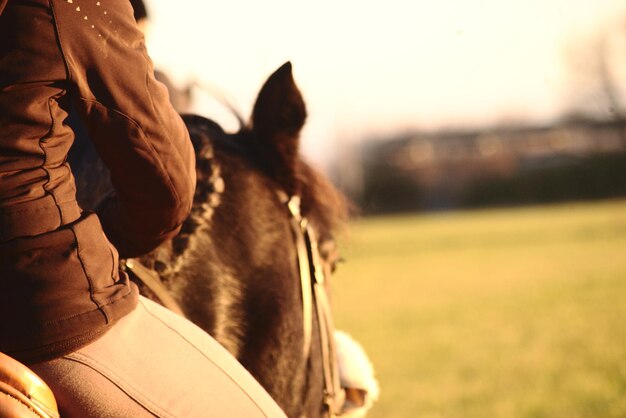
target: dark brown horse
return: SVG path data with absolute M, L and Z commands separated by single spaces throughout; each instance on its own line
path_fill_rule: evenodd
M 321 417 L 326 411 L 320 334 L 312 331 L 309 348 L 303 351 L 305 340 L 300 268 L 295 242 L 292 216 L 286 204 L 286 197 L 299 196 L 301 213 L 317 233 L 323 270 L 332 270 L 337 260 L 333 237 L 347 217 L 347 206 L 343 197 L 318 173 L 302 160 L 299 154 L 299 135 L 306 118 L 305 104 L 292 76 L 291 66 L 288 62 L 271 75 L 259 94 L 249 124 L 234 134 L 228 134 L 216 123 L 199 116 L 184 116 L 197 156 L 198 185 L 191 214 L 177 237 L 140 259 L 141 264 L 155 272 L 186 316 L 213 336 L 231 352 L 266 389 L 290 417 Z M 84 207 L 93 207 L 109 188 L 100 170 L 95 170 L 86 150 L 78 144 L 71 161 L 76 177 L 80 200 Z M 312 329 L 317 330 L 318 316 L 312 315 Z

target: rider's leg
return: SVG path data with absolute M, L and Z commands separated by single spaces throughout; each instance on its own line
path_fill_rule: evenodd
M 182 417 L 284 417 L 283 413 L 265 391 L 240 364 L 210 336 L 187 320 L 142 297 L 135 311 L 122 319 L 100 339 L 76 352 L 62 358 L 29 366 L 51 387 L 57 399 L 62 417 Z

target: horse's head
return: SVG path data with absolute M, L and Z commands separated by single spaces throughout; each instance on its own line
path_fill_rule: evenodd
M 218 223 L 213 217 L 215 210 L 228 217 L 237 218 L 240 225 L 246 219 L 252 224 L 257 217 L 262 222 L 270 214 L 275 217 L 275 209 L 265 205 L 277 203 L 279 194 L 301 197 L 301 213 L 311 221 L 320 237 L 320 246 L 324 257 L 333 268 L 338 258 L 333 246 L 335 233 L 342 227 L 347 218 L 347 205 L 344 197 L 319 173 L 302 159 L 299 153 L 300 132 L 306 121 L 306 106 L 293 77 L 291 64 L 287 62 L 273 73 L 260 90 L 249 123 L 234 134 L 227 133 L 214 121 L 195 115 L 183 115 L 196 151 L 197 185 L 193 213 L 174 245 L 183 246 L 189 235 L 189 229 Z M 258 234 L 244 245 L 237 245 L 236 249 L 262 243 L 266 237 L 273 242 L 273 234 Z M 236 204 L 231 200 L 244 195 L 248 199 Z M 253 225 L 248 226 L 250 231 L 256 230 Z
M 238 358 L 279 402 L 287 412 L 299 415 L 303 407 L 313 416 L 318 415 L 323 390 L 310 382 L 322 382 L 321 371 L 313 361 L 302 361 L 303 336 L 302 329 L 303 319 L 298 261 L 289 211 L 282 196 L 300 196 L 301 211 L 318 234 L 325 270 L 332 270 L 337 259 L 333 236 L 347 217 L 345 200 L 324 177 L 302 160 L 299 151 L 299 136 L 306 119 L 305 104 L 292 76 L 291 66 L 288 62 L 270 76 L 258 95 L 249 123 L 234 134 L 225 133 L 216 123 L 198 116 L 183 116 L 196 150 L 198 184 L 192 214 L 177 237 L 144 260 L 159 270 L 166 283 L 175 293 L 188 317 L 209 332 Z M 315 358 L 319 349 L 315 335 L 310 358 Z

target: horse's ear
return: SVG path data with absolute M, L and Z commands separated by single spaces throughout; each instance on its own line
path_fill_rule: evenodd
M 301 94 L 294 81 L 291 63 L 287 62 L 272 74 L 265 83 L 260 92 L 254 106 L 251 121 L 251 127 L 256 136 L 258 151 L 264 165 L 271 175 L 290 193 L 298 193 L 297 174 L 298 165 L 299 135 L 306 119 L 306 108 Z

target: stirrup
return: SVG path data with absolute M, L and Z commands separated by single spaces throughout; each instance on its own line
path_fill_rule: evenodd
M 51 390 L 42 379 L 31 370 L 21 363 L 14 359 L 0 352 L 0 417 L 5 418 L 59 418 L 59 414 L 57 406 L 56 400 Z

